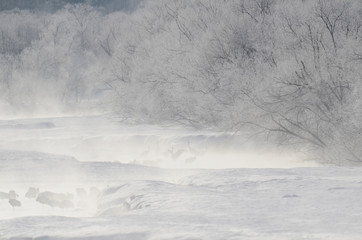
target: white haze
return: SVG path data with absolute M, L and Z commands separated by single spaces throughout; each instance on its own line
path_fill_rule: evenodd
M 105 161 L 140 164 L 144 165 L 168 168 L 215 168 L 250 167 L 270 167 L 274 168 L 289 167 L 316 166 L 314 162 L 295 152 L 279 150 L 276 146 L 272 147 L 265 144 L 256 143 L 244 136 L 225 133 L 218 133 L 207 131 L 188 130 L 180 126 L 168 127 L 161 127 L 149 125 L 126 125 L 121 123 L 115 118 L 104 116 L 40 118 L 29 119 L 5 120 L 0 122 L 0 126 L 3 137 L 0 141 L 0 149 L 34 151 L 73 156 L 80 161 Z

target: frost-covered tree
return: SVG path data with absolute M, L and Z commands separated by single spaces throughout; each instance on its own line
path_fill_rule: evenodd
M 313 151 L 326 152 L 339 146 L 341 159 L 353 162 L 361 162 L 356 151 L 360 138 L 354 133 L 358 128 L 356 110 L 360 103 L 359 62 L 358 51 L 360 44 L 360 4 L 355 1 L 299 1 L 293 2 L 273 0 L 247 1 L 218 1 L 196 0 L 187 2 L 181 1 L 147 1 L 144 9 L 136 12 L 132 17 L 136 28 L 130 31 L 132 40 L 121 43 L 117 49 L 114 65 L 119 72 L 119 81 L 113 82 L 121 103 L 118 107 L 132 117 L 151 122 L 175 121 L 198 127 L 212 127 L 223 130 L 260 132 L 282 144 L 290 144 Z M 351 135 L 355 136 L 348 140 Z
M 267 140 L 317 154 L 320 160 L 336 163 L 361 164 L 362 123 L 361 119 L 362 93 L 361 73 L 362 55 L 361 33 L 362 21 L 362 5 L 359 1 L 321 0 L 222 0 L 189 0 L 97 1 L 90 0 L 65 5 L 70 1 L 55 1 L 61 6 L 49 11 L 36 11 L 14 10 L 0 12 L 0 86 L 2 107 L 17 109 L 66 108 L 74 108 L 94 106 L 116 112 L 122 118 L 137 122 L 160 124 L 178 123 L 199 128 L 203 128 L 262 136 Z M 10 9 L 5 0 L 0 7 Z M 126 8 L 135 11 L 117 11 Z

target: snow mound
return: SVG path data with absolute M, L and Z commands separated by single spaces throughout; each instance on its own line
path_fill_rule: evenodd
M 127 183 L 117 186 L 108 188 L 103 191 L 100 195 L 98 199 L 98 204 L 96 216 L 117 216 L 129 211 L 158 206 L 165 204 L 165 201 L 170 200 L 161 195 L 167 191 L 171 193 L 175 191 L 175 185 L 167 183 L 162 182 L 150 181 L 136 181 L 138 182 Z
M 46 181 L 51 179 L 55 179 L 56 177 L 63 176 L 67 173 L 72 174 L 78 163 L 78 162 L 75 158 L 68 156 L 49 154 L 37 152 L 23 151 L 0 151 L 0 163 L 1 161 L 0 170 L 1 174 L 0 176 L 0 180 L 4 182 L 24 181 L 37 182 L 42 181 Z
M 178 185 L 160 181 L 133 181 L 105 189 L 99 196 L 96 216 L 118 216 L 130 211 L 145 210 L 161 212 L 168 211 L 181 211 L 188 212 L 188 208 L 192 208 L 196 206 L 199 200 L 208 195 L 209 191 L 208 189 L 194 188 L 196 187 Z M 189 205 L 190 201 L 190 197 L 195 199 L 192 205 Z
M 74 157 L 62 155 L 49 154 L 40 152 L 28 151 L 6 151 L 2 150 L 1 152 L 0 150 L 0 160 L 2 164 L 6 164 L 10 166 L 12 165 L 22 167 L 21 165 L 24 163 L 27 164 L 56 164 L 71 165 L 77 162 L 77 161 Z
M 49 182 L 64 182 L 102 183 L 107 184 L 113 182 L 128 180 L 157 180 L 164 179 L 175 171 L 131 164 L 125 164 L 117 162 L 81 162 L 71 156 L 51 154 L 29 151 L 0 151 L 0 185 L 7 182 L 12 184 L 22 182 L 40 183 Z M 183 171 L 174 174 L 175 177 Z
M 56 127 L 54 123 L 52 122 L 37 122 L 39 123 L 34 123 L 10 124 L 0 124 L 0 129 L 37 129 L 47 129 L 54 128 Z

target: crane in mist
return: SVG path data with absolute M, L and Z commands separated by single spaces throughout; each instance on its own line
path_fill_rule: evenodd
M 19 200 L 15 199 L 9 199 L 9 203 L 13 208 L 18 207 L 22 206 L 21 205 L 21 202 Z
M 8 201 L 10 205 L 14 208 L 16 207 L 20 207 L 21 206 L 21 202 L 15 198 L 19 197 L 18 196 L 14 190 L 10 190 L 9 193 L 9 199 Z
M 181 155 L 182 154 L 184 153 L 185 149 L 177 149 L 176 151 L 172 145 L 172 148 L 168 150 L 169 155 L 171 156 L 172 160 L 177 160 Z

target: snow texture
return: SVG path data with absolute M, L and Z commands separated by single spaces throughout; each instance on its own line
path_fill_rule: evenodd
M 90 204 L 92 196 L 88 196 L 80 206 L 63 210 L 37 204 L 33 201 L 19 198 L 23 203 L 22 208 L 12 209 L 5 200 L 0 202 L 2 213 L 7 213 L 9 218 L 0 220 L 1 238 L 66 239 L 358 239 L 362 232 L 360 225 L 362 220 L 360 199 L 362 186 L 361 169 L 343 168 L 251 169 L 201 170 L 190 173 L 173 183 L 159 176 L 159 180 L 137 180 L 136 174 L 141 179 L 145 168 L 125 165 L 123 167 L 133 173 L 135 180 L 118 180 L 107 186 L 95 197 L 94 206 L 91 210 L 86 211 L 83 206 Z M 29 208 L 43 209 L 47 207 L 48 213 L 40 217 L 37 212 L 27 216 Z M 109 164 L 100 164 L 97 171 L 106 173 L 113 166 Z M 147 168 L 149 174 L 157 175 L 164 170 Z M 68 186 L 69 190 L 82 183 L 78 182 Z M 88 184 L 84 181 L 83 186 Z

